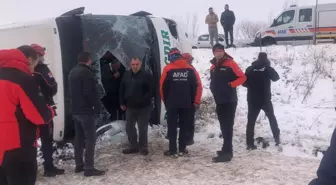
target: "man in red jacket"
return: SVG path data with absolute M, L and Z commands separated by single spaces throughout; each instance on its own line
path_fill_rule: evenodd
M 198 75 L 197 71 L 189 64 L 187 60 L 183 58 L 181 52 L 176 48 L 172 48 L 168 55 L 169 60 L 171 63 L 166 66 L 163 70 L 160 80 L 160 94 L 163 101 L 166 107 L 167 111 L 168 136 L 169 140 L 169 150 L 163 153 L 164 155 L 172 157 L 176 157 L 179 155 L 185 155 L 189 153 L 186 148 L 188 136 L 187 135 L 191 110 L 193 106 L 197 107 L 199 106 L 202 94 L 202 86 L 200 81 Z M 177 151 L 177 128 L 178 124 L 180 128 L 179 135 L 179 145 Z
M 236 110 L 238 100 L 237 95 L 236 88 L 241 85 L 246 81 L 246 77 L 232 57 L 226 53 L 222 44 L 215 44 L 213 48 L 214 58 L 210 61 L 212 65 L 210 69 L 210 78 L 211 76 L 210 89 L 216 102 L 216 110 L 220 125 L 220 128 L 224 139 L 222 148 L 223 149 L 217 152 L 218 156 L 213 158 L 213 162 L 228 162 L 232 160 L 233 154 L 232 140 L 233 136 L 233 128 Z
M 52 97 L 56 95 L 58 85 L 54 77 L 47 64 L 44 64 L 45 48 L 37 44 L 32 44 L 31 47 L 37 52 L 38 56 L 38 64 L 35 66 L 33 75 L 36 81 L 40 88 L 40 90 L 48 106 L 50 106 L 56 109 L 56 105 Z M 47 177 L 55 177 L 53 176 L 64 174 L 64 169 L 60 169 L 54 166 L 53 161 L 53 135 L 52 137 L 53 129 L 53 120 L 47 125 L 42 125 L 39 127 L 41 140 L 41 150 L 43 154 L 44 164 L 43 162 L 44 170 L 44 176 Z
M 17 49 L 4 50 L 0 50 L 0 99 L 1 103 L 0 110 L 0 185 L 35 185 L 36 179 L 37 167 L 36 154 L 37 156 L 36 140 L 39 135 L 38 126 L 49 123 L 54 116 L 54 112 L 52 108 L 48 107 L 32 75 L 32 72 L 36 66 L 38 57 L 36 52 L 31 46 L 22 46 Z

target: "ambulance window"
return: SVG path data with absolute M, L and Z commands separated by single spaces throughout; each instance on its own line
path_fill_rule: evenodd
M 300 9 L 299 14 L 299 22 L 311 22 L 312 20 L 312 9 L 310 8 L 306 9 Z
M 275 21 L 273 25 L 273 26 L 277 26 L 290 23 L 293 21 L 295 13 L 295 10 L 288 10 L 290 11 L 283 12 Z

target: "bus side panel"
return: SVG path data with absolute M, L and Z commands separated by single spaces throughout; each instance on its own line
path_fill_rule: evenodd
M 62 110 L 64 109 L 63 96 L 64 98 L 63 89 L 63 75 L 62 71 L 57 69 L 62 69 L 61 54 L 59 42 L 59 37 L 57 32 L 56 23 L 54 19 L 50 19 L 39 23 L 4 29 L 0 29 L 0 49 L 16 48 L 21 45 L 29 45 L 35 43 L 40 45 L 46 48 L 45 62 L 48 66 L 53 74 L 54 77 L 58 83 L 58 92 L 54 98 L 55 101 L 58 108 L 58 115 L 54 119 L 54 140 L 59 141 L 63 139 L 64 121 L 64 114 Z
M 63 73 L 64 96 L 63 101 L 65 105 L 63 111 L 65 115 L 64 126 L 65 124 L 64 139 L 74 139 L 74 125 L 72 120 L 71 107 L 71 101 L 68 83 L 68 76 L 71 70 L 77 63 L 77 58 L 79 53 L 83 51 L 83 45 L 82 28 L 81 21 L 80 17 L 73 16 L 69 17 L 60 17 L 56 19 L 57 24 L 59 33 L 61 50 L 62 56 L 62 60 L 59 61 L 63 63 L 63 68 L 59 68 Z M 62 111 L 57 111 L 60 112 Z
M 176 40 L 171 34 L 168 26 L 164 19 L 160 18 L 151 18 L 151 20 L 154 26 L 157 35 L 159 48 L 160 58 L 160 74 L 161 74 L 163 69 L 169 62 L 168 58 L 168 54 L 171 48 L 176 47 L 178 47 L 178 49 L 182 49 L 176 45 Z M 161 103 L 160 120 L 160 124 L 166 125 L 166 110 L 163 108 L 165 107 L 162 101 Z

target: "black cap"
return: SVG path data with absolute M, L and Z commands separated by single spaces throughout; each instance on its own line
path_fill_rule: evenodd
M 267 58 L 267 53 L 263 52 L 260 52 L 258 56 L 258 59 L 261 60 L 266 60 Z
M 213 46 L 212 50 L 213 52 L 218 49 L 223 50 L 224 50 L 225 47 L 223 47 L 225 46 L 219 43 L 217 43 Z

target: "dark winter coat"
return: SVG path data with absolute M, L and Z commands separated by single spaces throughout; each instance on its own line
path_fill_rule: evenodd
M 97 84 L 94 78 L 94 75 L 91 68 L 85 64 L 80 63 L 71 70 L 68 78 L 69 84 L 70 94 L 72 102 L 72 115 L 87 115 L 100 114 L 101 108 L 101 104 L 97 89 Z
M 37 151 L 35 147 L 37 146 L 36 140 L 39 136 L 38 125 L 48 124 L 54 116 L 54 112 L 52 108 L 48 107 L 30 71 L 28 61 L 22 52 L 16 49 L 11 50 L 0 50 L 0 100 L 1 104 L 0 109 L 0 165 L 5 164 L 10 165 L 6 161 L 18 158 L 18 160 L 23 159 L 27 161 L 32 161 L 36 160 L 36 155 Z
M 234 12 L 230 10 L 226 10 L 221 14 L 221 18 L 220 20 L 221 24 L 225 30 L 232 30 L 236 20 Z
M 119 97 L 120 105 L 125 105 L 129 108 L 138 109 L 145 108 L 151 105 L 152 100 L 154 92 L 153 77 L 151 73 L 143 69 L 142 68 L 139 72 L 135 73 L 131 70 L 126 71 L 122 79 L 120 87 Z
M 126 69 L 125 68 L 121 63 L 118 71 L 112 71 L 110 68 L 109 64 L 104 64 L 102 67 L 102 72 L 101 70 L 102 76 L 102 83 L 106 93 L 106 95 L 103 99 L 104 103 L 106 102 L 106 103 L 110 104 L 109 107 L 113 107 L 117 108 L 120 106 L 119 99 L 119 89 L 121 82 L 122 79 Z M 113 77 L 116 72 L 119 72 L 120 76 L 117 78 Z
M 198 73 L 195 69 L 187 60 L 180 59 L 165 66 L 162 73 L 160 80 L 160 94 L 163 101 L 167 109 L 168 108 L 192 108 L 193 104 L 200 104 L 202 93 L 202 84 Z
M 312 181 L 309 185 L 335 185 L 336 183 L 336 129 L 335 129 L 332 136 L 330 145 L 329 147 L 324 154 L 319 167 L 317 171 L 317 175 L 318 177 Z
M 241 85 L 245 82 L 246 78 L 244 74 L 236 63 L 231 56 L 230 56 L 226 54 L 222 60 L 218 61 L 215 58 L 210 61 L 212 65 L 210 69 L 210 76 L 211 80 L 210 85 L 210 89 L 214 97 L 216 104 L 223 104 L 231 102 L 237 102 L 238 100 L 237 96 L 236 87 L 240 86 Z
M 243 85 L 248 88 L 247 99 L 249 103 L 260 103 L 262 104 L 266 101 L 272 100 L 271 99 L 271 80 L 276 81 L 280 79 L 279 74 L 270 66 L 270 62 L 268 59 L 260 60 L 260 59 L 252 63 L 252 65 L 247 68 L 245 74 L 247 78 L 246 82 Z
M 58 85 L 50 70 L 46 64 L 40 63 L 35 67 L 33 75 L 37 82 L 40 87 L 41 92 L 43 95 L 48 105 L 55 105 L 53 98 L 53 96 L 55 96 L 57 92 L 57 85 Z

